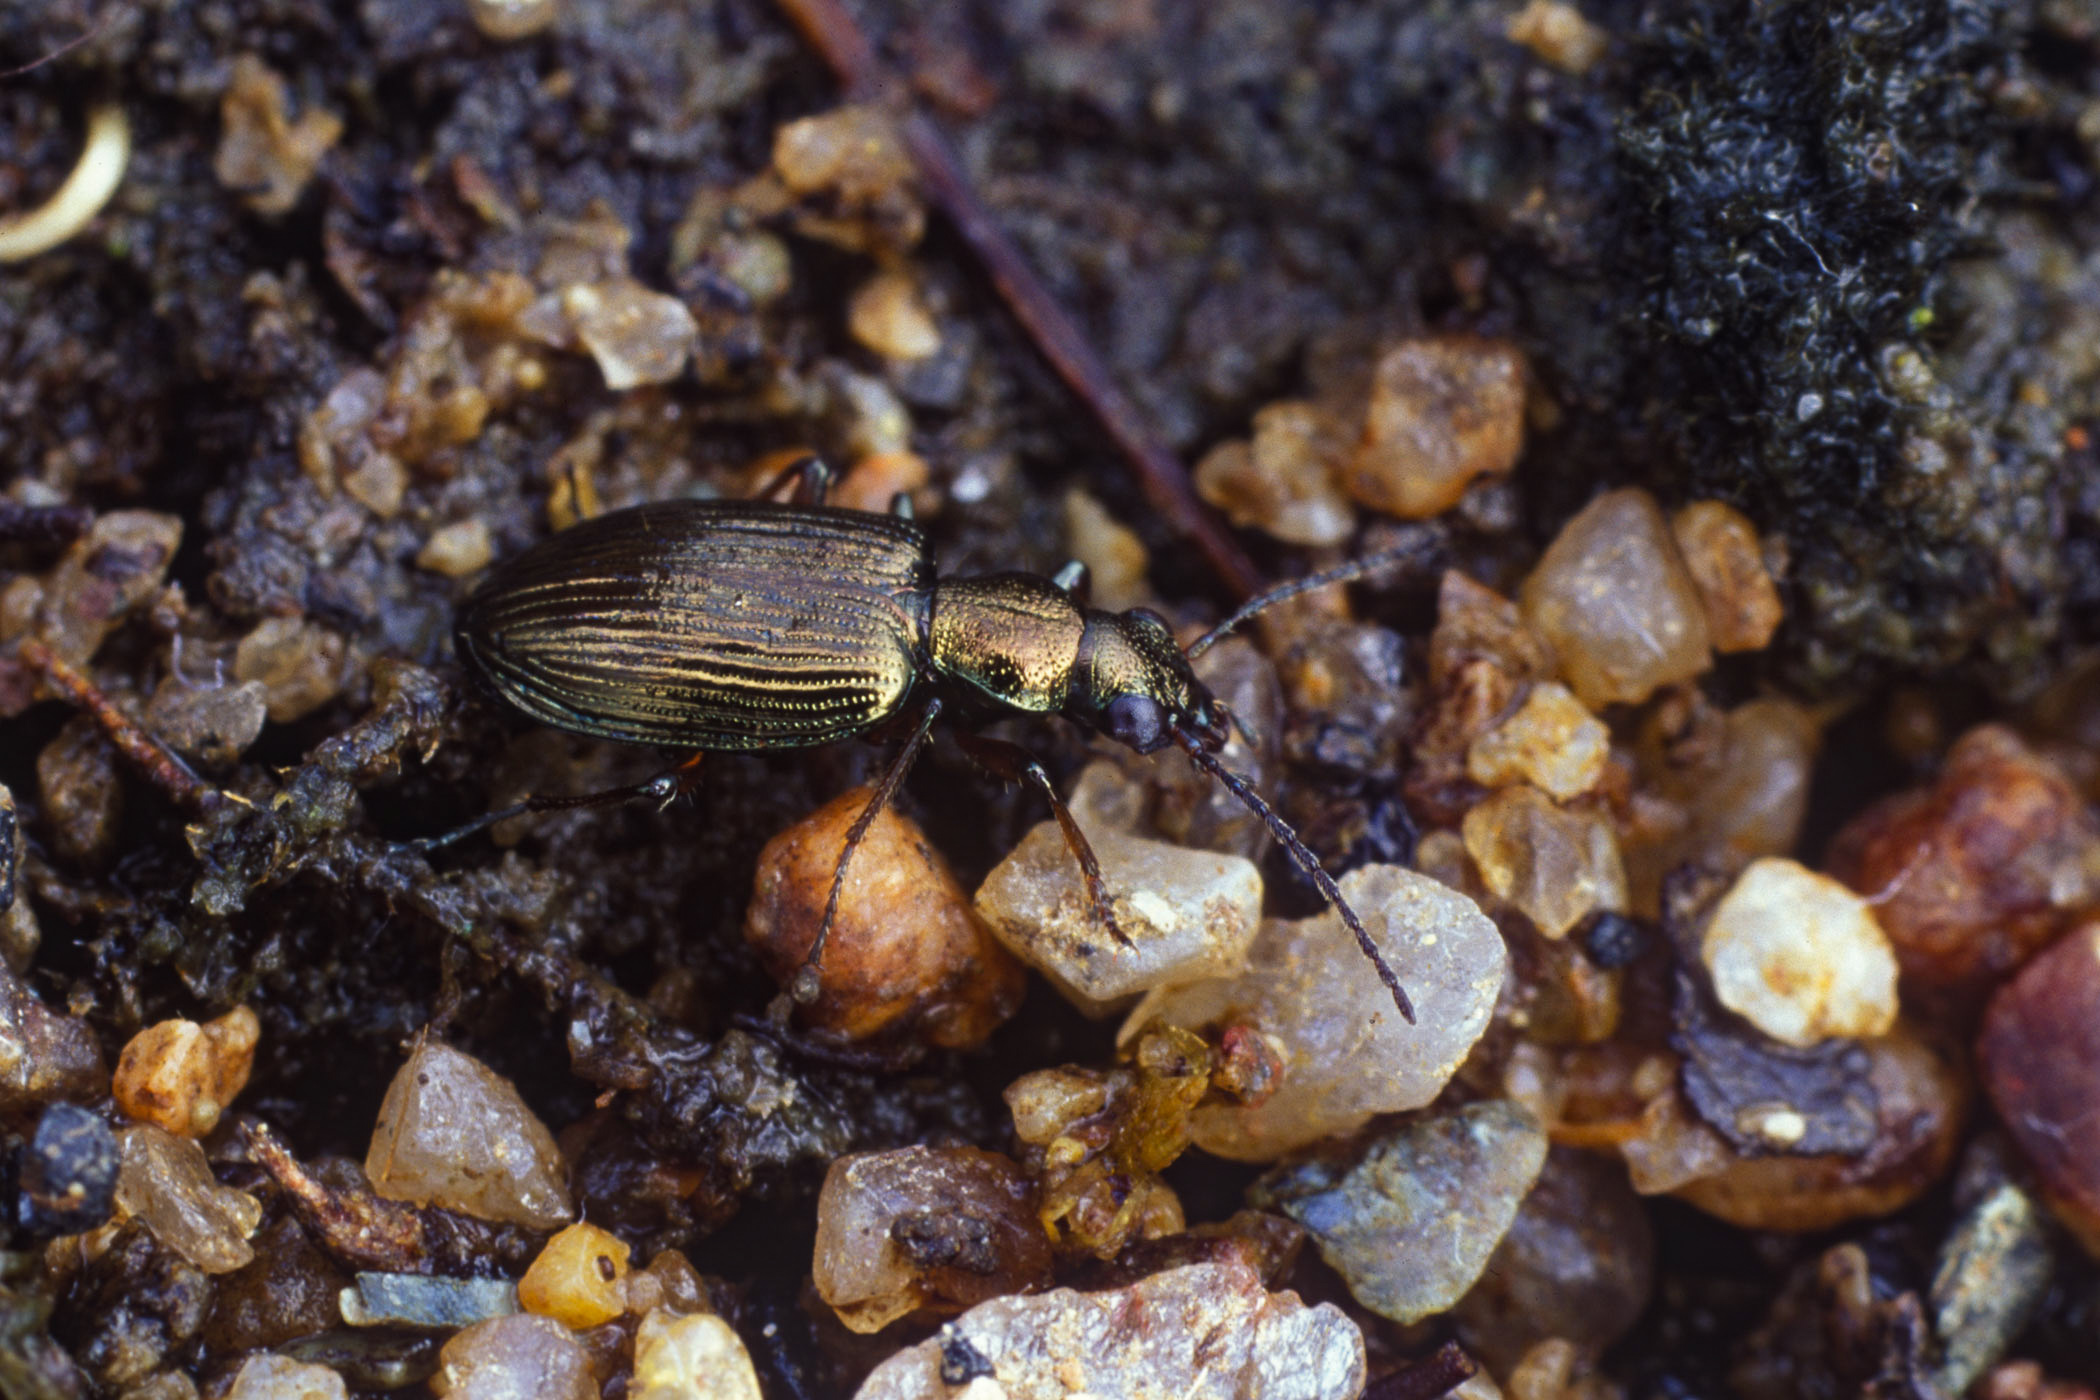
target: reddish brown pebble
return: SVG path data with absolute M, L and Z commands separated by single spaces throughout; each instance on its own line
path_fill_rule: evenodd
M 1903 972 L 1921 982 L 1949 986 L 2002 977 L 2100 898 L 2100 827 L 2064 775 L 2003 726 L 1985 724 L 1956 742 L 1936 783 L 1886 798 L 1851 820 L 1832 842 L 1829 871 L 1866 898 L 1895 948 Z
M 973 912 L 968 897 L 915 823 L 889 809 L 877 816 L 852 858 L 822 960 L 820 995 L 800 1012 L 805 1025 L 855 1041 L 906 1030 L 932 1046 L 957 1049 L 979 1044 L 1017 1008 L 1025 985 L 1020 968 L 994 941 Z M 744 933 L 771 975 L 784 986 L 795 980 L 820 925 L 845 837 L 867 804 L 871 790 L 857 787 L 773 838 L 762 851 Z
M 2048 1377 L 2037 1363 L 2023 1360 L 2003 1363 L 1988 1374 L 1973 1393 L 1981 1400 L 2096 1400 L 2094 1391 L 2080 1384 Z
M 1979 1041 L 1984 1083 L 2004 1125 L 2035 1168 L 2045 1197 L 2090 1252 L 2100 1256 L 2100 922 L 2091 920 L 2044 950 L 1991 1000 Z

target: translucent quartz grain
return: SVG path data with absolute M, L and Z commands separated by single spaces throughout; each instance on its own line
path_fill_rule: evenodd
M 441 527 L 433 532 L 415 558 L 418 567 L 455 579 L 468 577 L 486 567 L 493 557 L 493 542 L 487 522 L 478 516 Z
M 387 1089 L 364 1165 L 376 1193 L 388 1199 L 443 1207 L 481 1218 L 550 1231 L 571 1219 L 564 1163 L 550 1133 L 509 1082 L 465 1054 L 426 1037 L 417 1046 Z
M 593 283 L 575 283 L 563 289 L 560 303 L 577 339 L 598 364 L 609 390 L 621 391 L 642 385 L 668 383 L 683 371 L 699 328 L 691 312 L 678 298 L 654 291 L 631 277 L 616 277 Z
M 1544 794 L 1526 785 L 1502 789 L 1466 812 L 1461 828 L 1465 846 L 1487 890 L 1525 915 L 1548 938 L 1560 938 L 1595 910 L 1623 912 L 1628 908 L 1628 885 L 1616 837 L 1608 819 L 1595 813 L 1558 807 Z
M 1784 699 L 1766 698 L 1749 701 L 1728 712 L 1723 729 L 1723 753 L 1691 798 L 1691 822 L 1680 857 L 1734 868 L 1762 856 L 1782 856 L 1795 847 L 1806 812 L 1812 769 L 1821 742 L 1817 720 L 1805 707 Z
M 1593 1359 L 1632 1327 L 1647 1304 L 1653 1283 L 1655 1242 L 1646 1209 L 1630 1187 L 1623 1167 L 1598 1154 L 1558 1146 L 1550 1151 L 1546 1164 L 1478 1281 L 1457 1306 L 1454 1317 L 1470 1349 L 1502 1374 L 1534 1343 L 1555 1336 L 1575 1338 Z
M 1527 622 L 1555 648 L 1567 684 L 1594 711 L 1611 703 L 1639 703 L 1662 686 L 1689 680 L 1709 669 L 1711 658 L 1705 606 L 1657 504 L 1644 490 L 1626 489 L 1599 496 L 1565 525 L 1522 586 L 1520 603 Z
M 1720 1001 L 1771 1037 L 1804 1048 L 1834 1036 L 1870 1036 L 1887 1032 L 1897 1011 L 1896 958 L 1868 903 L 1836 880 L 1779 856 L 1752 862 L 1714 908 L 1701 942 L 1701 955 Z
M 214 156 L 213 171 L 221 186 L 240 194 L 244 202 L 258 213 L 274 219 L 289 213 L 344 130 L 343 120 L 334 113 L 310 105 L 293 121 L 286 80 L 251 52 L 236 56 L 220 104 L 221 139 Z
M 1524 441 L 1525 365 L 1519 353 L 1510 345 L 1469 336 L 1441 336 L 1403 342 L 1384 352 L 1373 367 L 1363 432 L 1343 478 L 1350 495 L 1367 507 L 1412 520 L 1430 517 L 1455 506 L 1477 476 L 1507 474 L 1520 456 Z
M 867 1377 L 855 1400 L 1076 1400 L 1081 1396 L 1117 1397 L 1121 1400 L 1355 1400 L 1365 1384 L 1364 1338 L 1354 1323 L 1330 1303 L 1308 1308 L 1293 1292 L 1268 1293 L 1254 1269 L 1236 1252 L 1220 1260 L 1164 1270 L 1123 1288 L 1088 1294 L 1062 1288 L 1041 1294 L 998 1298 L 970 1310 L 933 1337 L 891 1356 Z M 990 1370 L 960 1387 L 944 1380 L 944 1357 L 963 1358 Z
M 776 129 L 772 153 L 773 167 L 790 190 L 801 196 L 831 189 L 850 202 L 860 202 L 905 185 L 915 178 L 915 168 L 888 113 L 876 105 L 846 106 L 784 124 Z
M 207 1274 L 227 1274 L 248 1264 L 255 1256 L 248 1240 L 261 1220 L 261 1206 L 253 1195 L 218 1184 L 203 1151 L 196 1142 L 141 1123 L 118 1134 L 120 1159 L 115 1201 L 122 1212 L 139 1219 L 158 1242 Z
M 1558 664 L 1547 642 L 1529 627 L 1516 604 L 1457 570 L 1446 570 L 1440 581 L 1436 624 L 1430 638 L 1429 657 L 1431 686 L 1439 689 L 1449 684 L 1469 661 L 1485 660 L 1514 680 L 1550 679 Z
M 908 273 L 887 270 L 872 277 L 854 292 L 848 304 L 848 329 L 856 341 L 879 354 L 901 361 L 923 360 L 939 352 L 941 344 L 940 330 L 920 295 L 916 282 Z
M 1281 1169 L 1257 1185 L 1250 1199 L 1258 1208 L 1278 1207 L 1308 1229 L 1322 1256 L 1366 1308 L 1405 1325 L 1450 1309 L 1478 1280 L 1544 1165 L 1548 1146 L 1545 1131 L 1527 1111 L 1509 1100 L 1492 1100 L 1409 1124 L 1375 1143 L 1358 1163 L 1343 1172 L 1322 1161 Z
M 828 1171 L 818 1204 L 813 1276 L 818 1294 L 853 1332 L 873 1332 L 924 1307 L 953 1311 L 1002 1293 L 1020 1291 L 1047 1281 L 1051 1259 L 1049 1240 L 1036 1214 L 1031 1183 L 1011 1159 L 972 1147 L 913 1147 L 841 1157 Z
M 1348 448 L 1346 427 L 1318 404 L 1296 400 L 1271 403 L 1254 414 L 1251 439 L 1222 442 L 1202 459 L 1195 471 L 1195 485 L 1205 500 L 1225 513 L 1234 526 L 1257 528 L 1288 543 L 1310 546 L 1338 545 L 1355 529 L 1356 511 L 1337 479 L 1337 467 Z
M 255 682 L 221 685 L 172 674 L 161 681 L 149 699 L 145 717 L 146 726 L 162 743 L 209 766 L 231 763 L 258 738 L 268 713 L 264 687 Z
M 183 535 L 182 521 L 174 515 L 132 510 L 99 514 L 86 534 L 71 544 L 61 561 L 46 577 L 37 605 L 32 630 L 62 660 L 76 667 L 85 667 L 110 631 L 131 611 L 157 595 Z
M 1700 593 L 1714 649 L 1726 653 L 1760 650 L 1767 645 L 1783 617 L 1782 603 L 1765 563 L 1755 527 L 1741 513 L 1719 501 L 1699 501 L 1674 513 L 1670 526 L 1687 569 Z
M 559 0 L 469 0 L 469 11 L 476 27 L 489 38 L 501 41 L 517 40 L 542 31 L 554 23 L 561 11 Z
M 1268 921 L 1250 950 L 1245 973 L 1174 989 L 1149 999 L 1133 1012 L 1125 1028 L 1126 1036 L 1154 1018 L 1188 1028 L 1242 1026 L 1263 1037 L 1284 1065 L 1283 1082 L 1273 1095 L 1257 1105 L 1218 1103 L 1199 1106 L 1192 1119 L 1194 1142 L 1208 1152 L 1239 1161 L 1268 1161 L 1319 1139 L 1356 1130 L 1377 1114 L 1415 1109 L 1435 1099 L 1485 1029 L 1507 969 L 1507 953 L 1498 930 L 1470 899 L 1424 876 L 1398 867 L 1373 865 L 1350 872 L 1339 885 L 1412 999 L 1418 1022 L 1411 1027 L 1401 1019 L 1376 971 L 1333 910 L 1303 921 Z
M 265 1352 L 249 1356 L 242 1364 L 223 1400 L 347 1400 L 348 1390 L 339 1374 L 328 1367 L 298 1362 L 282 1356 Z
M 223 1110 L 247 1083 L 260 1033 L 258 1017 L 243 1005 L 204 1025 L 178 1018 L 156 1023 L 134 1036 L 121 1053 L 113 1081 L 114 1097 L 126 1117 L 154 1124 L 180 1136 L 202 1137 L 216 1126 Z
M 552 1320 L 527 1314 L 515 1314 L 472 1325 L 448 1339 L 441 1351 L 439 1368 L 431 1381 L 434 1392 L 448 1400 L 599 1400 L 600 1389 L 592 1373 L 590 1355 L 568 1330 Z
M 643 1317 L 636 1332 L 634 1373 L 627 1393 L 630 1400 L 762 1400 L 762 1393 L 749 1354 L 734 1329 L 718 1315 L 704 1314 L 686 1316 L 658 1307 Z
M 1095 827 L 1075 813 L 1096 852 L 1124 945 L 1097 919 L 1083 879 L 1056 821 L 1041 822 L 988 876 L 976 895 L 976 910 L 1012 954 L 1044 974 L 1075 1006 L 1092 1016 L 1109 1015 L 1137 993 L 1238 971 L 1259 927 L 1263 884 L 1253 863 L 1241 857 L 1196 850 Z
M 274 722 L 284 723 L 298 720 L 335 697 L 340 690 L 345 645 L 341 636 L 323 627 L 293 618 L 267 618 L 241 639 L 236 648 L 232 674 L 242 682 L 257 681 L 263 686 L 267 717 Z
M 1548 681 L 1534 686 L 1517 712 L 1474 742 L 1467 753 L 1468 776 L 1484 787 L 1499 788 L 1524 782 L 1563 802 L 1589 791 L 1602 778 L 1610 748 L 1610 732 L 1562 685 Z
M 1146 577 L 1150 559 L 1142 538 L 1089 492 L 1077 487 L 1068 490 L 1063 501 L 1064 530 L 1069 557 L 1087 568 L 1094 606 L 1112 610 L 1124 610 L 1152 600 L 1153 595 Z

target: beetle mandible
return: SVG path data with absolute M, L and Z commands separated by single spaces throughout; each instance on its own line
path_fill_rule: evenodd
M 1070 565 L 1054 579 L 1021 572 L 937 578 L 927 537 L 902 509 L 883 515 L 822 505 L 828 472 L 807 458 L 777 481 L 795 480 L 798 499 L 685 500 L 635 506 L 588 519 L 500 564 L 459 609 L 454 630 L 459 655 L 486 686 L 522 713 L 561 730 L 620 742 L 714 752 L 789 750 L 858 736 L 896 720 L 908 733 L 843 844 L 820 927 L 792 990 L 798 1002 L 815 1000 L 822 955 L 852 852 L 899 787 L 940 715 L 973 725 L 1007 714 L 1060 714 L 1145 755 L 1173 743 L 1259 817 L 1344 920 L 1409 1022 L 1414 1011 L 1396 976 L 1317 858 L 1247 782 L 1217 759 L 1233 719 L 1189 664 L 1216 640 L 1261 609 L 1312 588 L 1361 576 L 1393 560 L 1382 554 L 1281 586 L 1252 601 L 1184 651 L 1161 616 L 1146 608 L 1115 612 L 1086 606 L 1084 568 Z M 1046 797 L 1084 877 L 1097 918 L 1123 943 L 1094 853 L 1041 764 L 1021 747 L 958 729 L 965 752 L 999 777 L 1031 784 Z M 641 784 L 578 798 L 533 798 L 417 845 L 433 849 L 518 813 L 645 797 L 668 801 L 679 790 L 676 770 Z

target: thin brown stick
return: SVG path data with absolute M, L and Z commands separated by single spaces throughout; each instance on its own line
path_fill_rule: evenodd
M 117 16 L 117 7 L 113 6 L 88 30 L 63 43 L 53 50 L 30 62 L 11 69 L 0 70 L 0 80 L 11 79 L 28 73 L 57 60 L 72 50 L 96 39 L 106 31 Z
M 33 637 L 22 640 L 18 656 L 74 705 L 88 714 L 120 753 L 178 805 L 199 808 L 217 797 L 217 790 L 200 780 L 181 759 L 113 703 L 109 697 L 41 640 Z
M 1062 380 L 1079 397 L 1135 469 L 1147 500 L 1176 529 L 1195 544 L 1221 580 L 1242 599 L 1259 590 L 1262 576 L 1231 534 L 1197 497 L 1182 462 L 1147 426 L 1134 402 L 1117 386 L 1108 368 L 975 191 L 948 141 L 927 115 L 907 111 L 901 131 L 928 197 L 946 216 L 983 265 L 1009 309 Z M 850 97 L 865 99 L 892 85 L 868 39 L 838 0 L 778 0 L 779 7 L 830 67 Z
M 1437 1400 L 1478 1373 L 1478 1366 L 1457 1343 L 1447 1341 L 1435 1352 L 1371 1383 L 1363 1391 L 1363 1400 Z

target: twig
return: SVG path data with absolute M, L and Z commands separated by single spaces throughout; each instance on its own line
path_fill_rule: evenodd
M 1478 1366 L 1457 1343 L 1448 1341 L 1429 1356 L 1408 1364 L 1367 1385 L 1361 1400 L 1438 1400 L 1464 1381 L 1478 1374 Z
M 295 1214 L 329 1251 L 355 1268 L 388 1272 L 408 1272 L 427 1266 L 427 1232 L 422 1214 L 410 1206 L 384 1199 L 366 1188 L 334 1189 L 316 1180 L 276 1138 L 267 1124 L 247 1121 L 240 1128 L 253 1160 L 269 1174 L 289 1199 Z
M 98 38 L 110 27 L 117 15 L 117 7 L 113 4 L 102 18 L 87 30 L 40 57 L 16 68 L 0 70 L 0 80 L 18 77 L 57 60 L 72 50 Z
M 945 137 L 927 115 L 907 111 L 901 131 L 927 193 L 980 260 L 1009 309 L 1062 380 L 1082 400 L 1136 470 L 1146 498 L 1179 532 L 1195 543 L 1219 578 L 1241 598 L 1259 590 L 1262 576 L 1234 538 L 1196 496 L 1181 461 L 1149 428 L 1085 337 L 978 196 Z M 837 0 L 777 0 L 782 10 L 829 66 L 851 98 L 865 99 L 893 86 L 865 34 Z
M 24 638 L 19 649 L 19 658 L 92 718 L 120 753 L 180 806 L 197 809 L 218 798 L 218 791 L 198 778 L 182 760 L 113 703 L 108 696 L 39 638 Z

